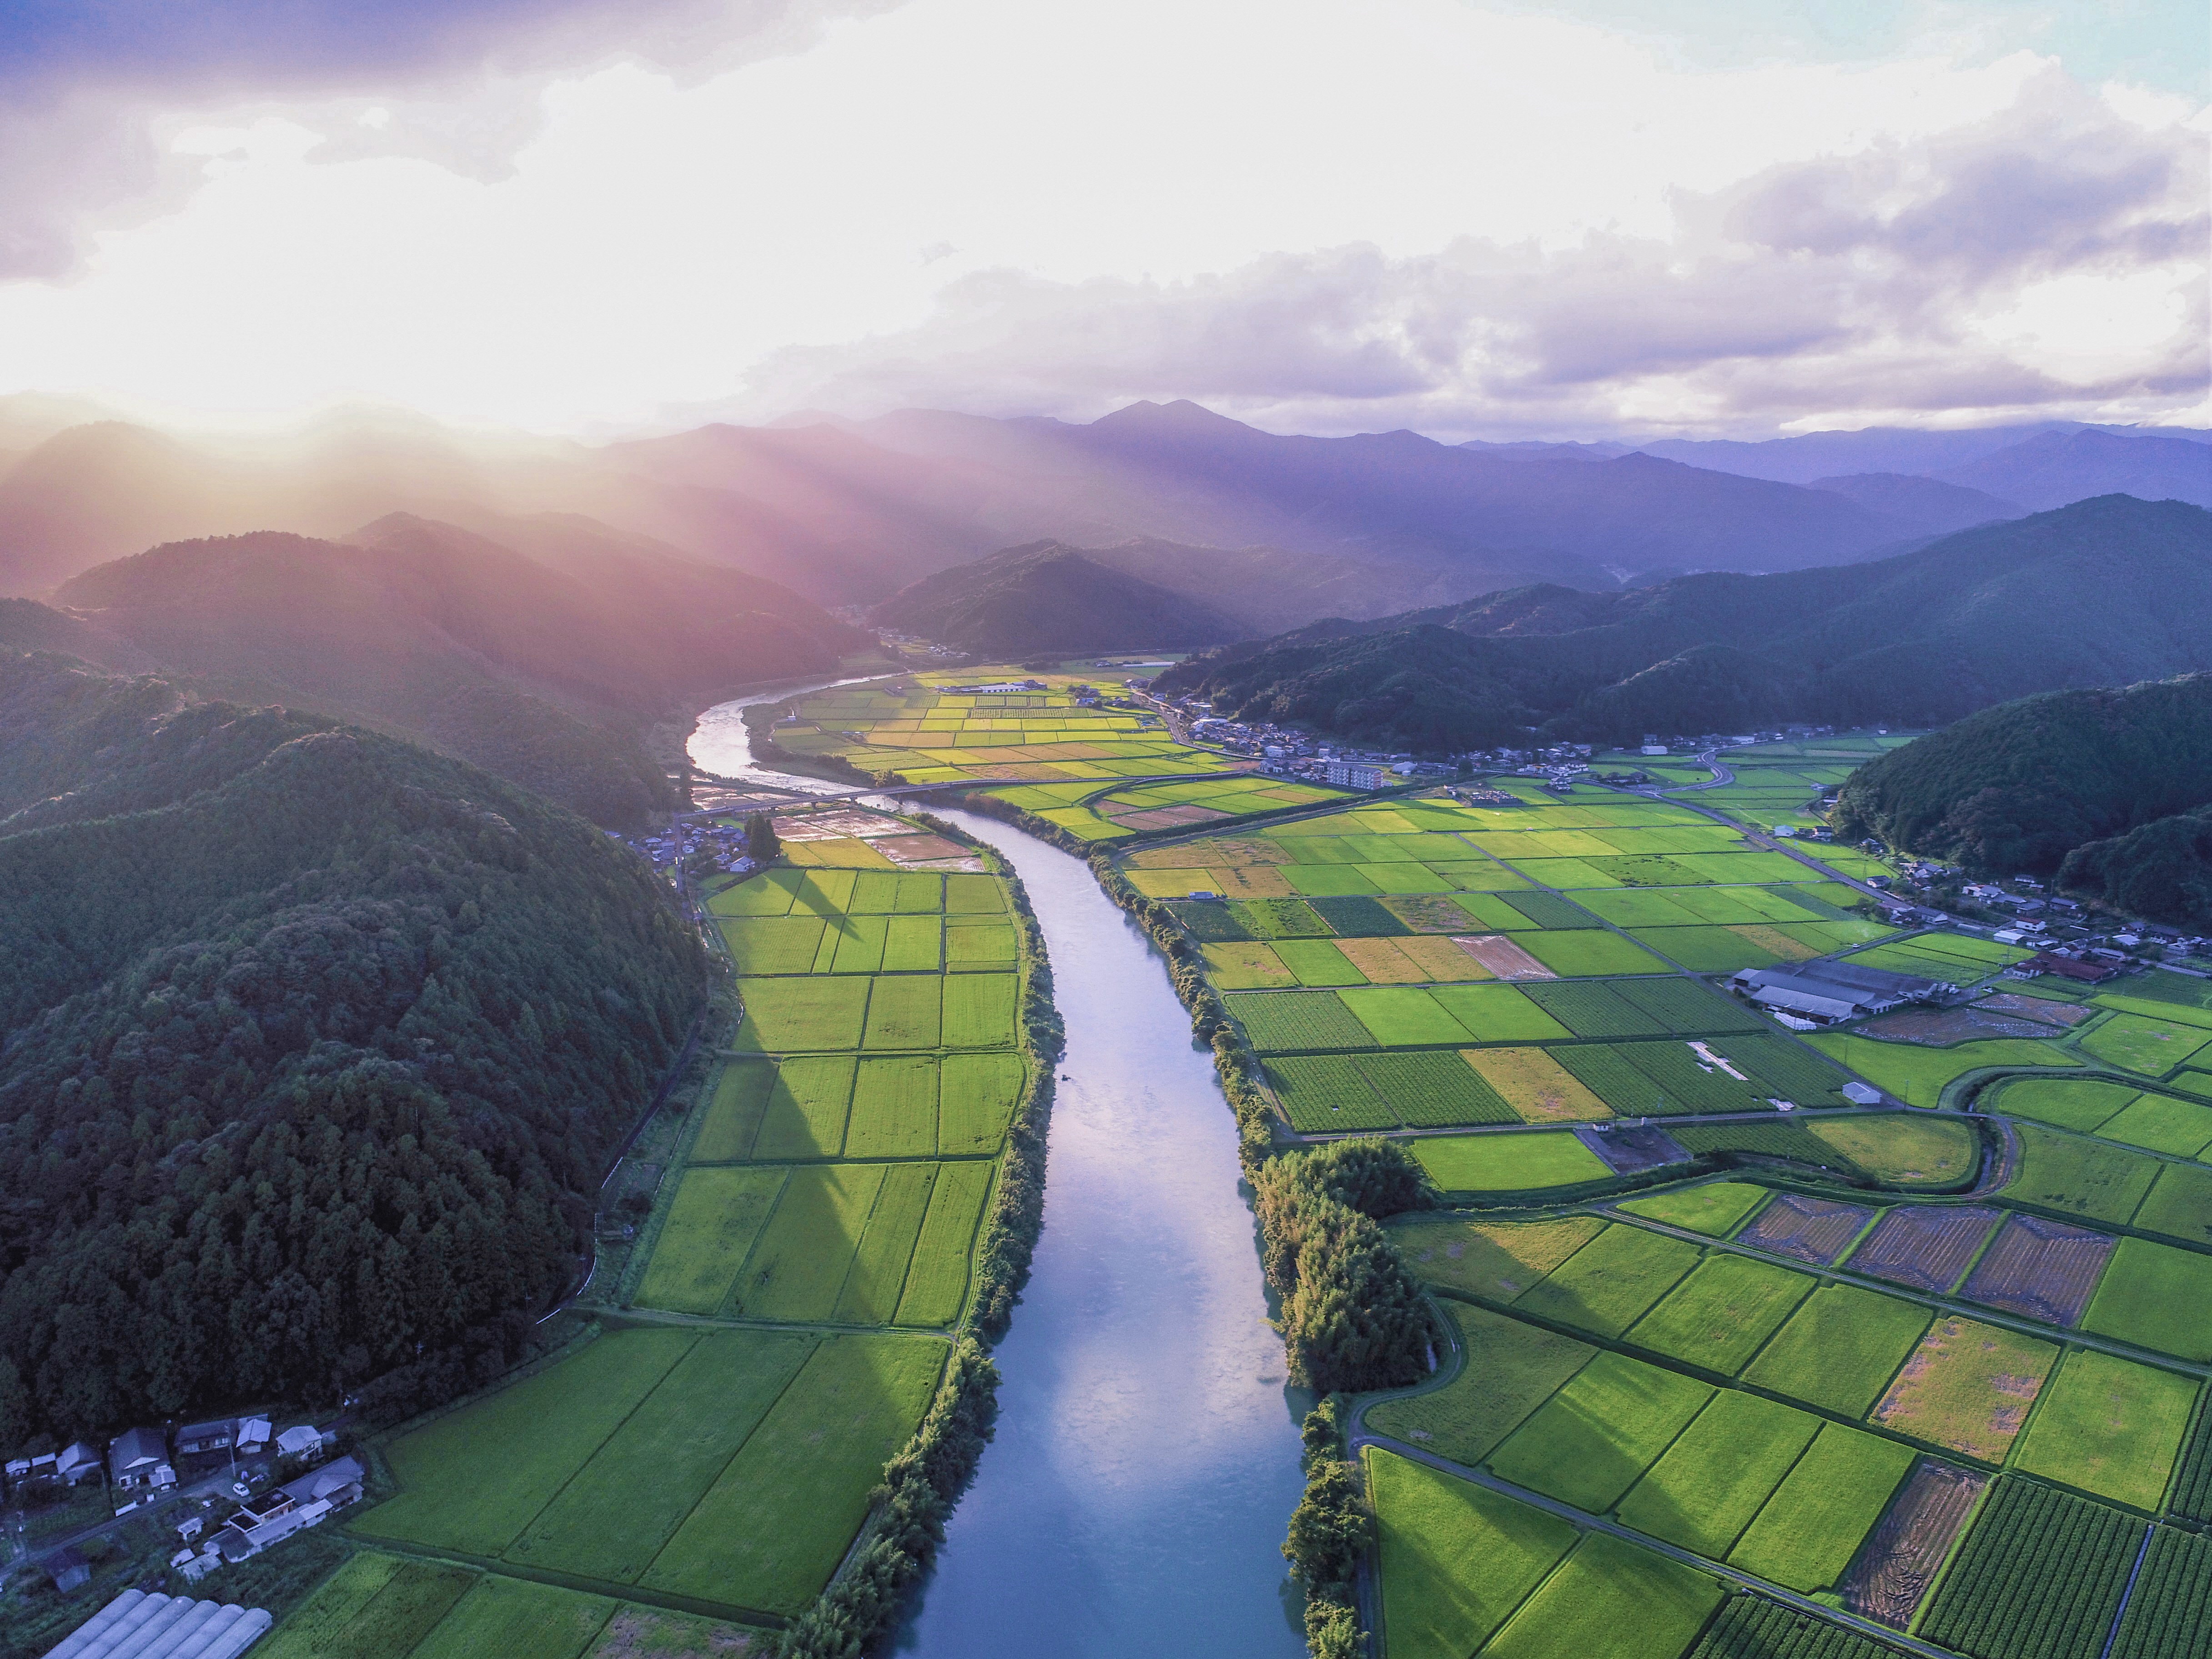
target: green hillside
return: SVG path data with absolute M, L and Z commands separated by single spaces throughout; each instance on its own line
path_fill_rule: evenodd
M 403 1403 L 444 1397 L 504 1366 L 575 1269 L 605 1158 L 649 1097 L 702 999 L 702 953 L 642 865 L 586 823 L 473 767 L 318 716 L 185 700 L 161 680 L 108 678 L 59 658 L 9 653 L 0 668 L 0 1040 L 8 1052 L 0 1116 L 0 1444 L 101 1431 L 249 1399 L 329 1400 L 350 1389 Z
M 653 721 L 684 718 L 741 685 L 832 670 L 861 636 L 772 582 L 696 562 L 583 520 L 519 522 L 518 538 L 539 549 L 536 557 L 448 524 L 393 514 L 344 544 L 274 532 L 172 544 L 85 572 L 57 592 L 68 617 L 19 604 L 0 620 L 0 641 L 78 654 L 105 667 L 155 669 L 220 698 L 314 708 L 426 744 L 491 770 L 605 824 L 632 825 L 674 799 L 642 736 Z
M 927 576 L 873 608 L 868 618 L 875 625 L 928 638 L 981 655 L 1018 658 L 1029 654 L 1213 644 L 1243 636 L 1249 631 L 1225 616 L 1190 598 L 1096 561 L 1082 551 L 1054 541 L 1012 548 Z
M 1874 833 L 1897 846 L 1996 873 L 2064 872 L 2063 880 L 2141 913 L 2183 915 L 2205 894 L 2190 890 L 2212 870 L 2204 855 L 2209 824 L 2191 811 L 2212 804 L 2212 673 L 2197 673 L 2121 689 L 2054 691 L 1998 705 L 1897 750 L 1855 772 L 1840 793 L 1837 821 L 1851 834 Z
M 1540 586 L 1369 623 L 1329 623 L 1190 661 L 1163 675 L 1160 690 L 1208 696 L 1219 713 L 1295 719 L 1355 739 L 1435 749 L 1516 740 L 1534 725 L 1554 735 L 1622 742 L 1650 731 L 1698 733 L 1786 720 L 1939 726 L 2009 698 L 2067 686 L 2124 684 L 2212 667 L 2212 637 L 2197 621 L 2212 611 L 2212 514 L 2185 504 L 2106 496 L 2019 520 L 1962 532 L 1914 552 L 1865 563 L 1756 576 L 1710 574 L 1610 594 Z

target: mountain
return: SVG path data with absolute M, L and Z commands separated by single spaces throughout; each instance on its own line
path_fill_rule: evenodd
M 2206 443 L 2212 434 L 2199 428 L 2099 427 L 2056 421 L 2027 425 L 1954 429 L 1886 428 L 1826 431 L 1764 441 L 1662 439 L 1640 444 L 1643 452 L 1698 467 L 1780 482 L 1811 484 L 1822 477 L 1881 472 L 1923 476 L 1944 474 L 2042 436 L 2091 431 L 2130 441 L 2141 437 Z M 2106 493 L 2095 489 L 2082 495 Z
M 1940 725 L 2008 698 L 2066 686 L 2110 685 L 2212 667 L 2212 514 L 2195 507 L 2115 495 L 1955 534 L 1908 555 L 1854 565 L 1759 576 L 1710 574 L 1614 593 L 1538 586 L 1374 623 L 1332 622 L 1186 661 L 1160 676 L 1158 690 L 1206 697 L 1220 713 L 1304 720 L 1346 738 L 1440 750 L 1516 740 L 1537 726 L 1559 735 L 1625 741 L 1646 732 L 1727 732 L 1781 720 Z
M 2019 501 L 2032 508 L 2046 508 L 2096 495 L 2123 492 L 2144 500 L 2179 500 L 2212 508 L 2212 446 L 2177 438 L 2147 436 L 2117 437 L 2101 431 L 2049 433 L 1940 474 L 1944 481 Z
M 1835 820 L 1852 835 L 1875 834 L 1900 848 L 1955 861 L 1978 873 L 2063 873 L 2062 880 L 2145 913 L 2180 915 L 2212 896 L 2212 884 L 2190 896 L 2191 880 L 2212 876 L 2205 854 L 2212 824 L 2180 817 L 2212 804 L 2212 673 L 2199 672 L 2123 688 L 2058 690 L 2003 702 L 1894 750 L 1853 773 L 1840 792 Z
M 1775 571 L 1889 556 L 1967 521 L 1961 498 L 1896 486 L 1806 487 L 1875 473 L 1921 476 L 1975 465 L 2043 437 L 2084 436 L 2123 446 L 2191 445 L 2200 434 L 2052 425 L 1960 432 L 1820 433 L 1767 443 L 1441 444 L 1407 431 L 1330 438 L 1270 434 L 1188 403 L 1136 403 L 1086 424 L 908 410 L 861 422 L 817 417 L 754 428 L 725 424 L 598 446 L 525 434 L 464 434 L 391 410 L 343 410 L 297 433 L 261 439 L 181 438 L 110 420 L 52 428 L 80 410 L 35 399 L 0 404 L 0 451 L 17 453 L 0 471 L 0 592 L 35 597 L 91 566 L 156 544 L 273 528 L 330 539 L 396 511 L 474 528 L 545 514 L 584 516 L 836 606 L 875 603 L 937 570 L 1041 539 L 1095 550 L 1140 540 L 1230 550 L 1261 547 L 1382 571 L 1428 592 L 1392 599 L 1401 608 L 1545 581 L 1591 591 L 1704 570 Z M 2166 495 L 2144 460 L 2134 471 L 2063 470 L 2039 490 L 1962 477 L 1946 480 L 2032 507 L 2115 489 Z M 2064 453 L 2032 449 L 2014 470 L 2059 465 Z
M 901 591 L 868 613 L 871 623 L 946 643 L 976 654 L 996 658 L 1212 644 L 1243 636 L 1245 630 L 1234 622 L 1166 589 L 1096 562 L 1082 551 L 1054 542 L 1040 542 L 943 570 Z
M 1948 532 L 1989 522 L 2025 516 L 2027 509 L 1982 491 L 1916 475 L 1876 472 L 1814 479 L 1811 488 L 1841 495 L 1871 511 L 1937 532 Z
M 831 671 L 861 635 L 777 586 L 573 519 L 520 526 L 538 558 L 453 526 L 396 514 L 364 527 L 349 544 L 270 532 L 168 544 L 97 568 L 65 583 L 55 596 L 72 623 L 92 631 L 79 655 L 116 666 L 153 665 L 212 695 L 316 708 L 407 736 L 492 770 L 605 824 L 633 824 L 673 798 L 640 735 L 653 721 L 682 717 L 744 685 Z M 72 641 L 50 628 L 50 638 L 21 641 L 71 651 Z
M 0 1446 L 42 1432 L 65 1438 L 256 1400 L 331 1401 L 350 1390 L 406 1407 L 434 1404 L 503 1370 L 527 1340 L 531 1320 L 573 1281 L 606 1158 L 648 1100 L 705 995 L 704 954 L 648 869 L 580 819 L 467 764 L 317 716 L 188 700 L 159 678 L 114 679 L 52 657 L 11 653 L 0 667 L 0 1112 L 10 1152 L 0 1163 Z

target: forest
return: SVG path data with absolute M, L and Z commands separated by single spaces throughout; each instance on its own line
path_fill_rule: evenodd
M 2188 622 L 2212 611 L 2212 514 L 2179 501 L 2146 502 L 2112 495 L 2028 518 L 1959 532 L 1913 552 L 1866 562 L 1759 575 L 1707 573 L 1608 593 L 1540 585 L 1370 623 L 1328 622 L 1193 659 L 1162 673 L 1155 690 L 1207 698 L 1218 713 L 1248 720 L 1300 720 L 1346 738 L 1428 751 L 1523 742 L 1533 727 L 1550 737 L 1630 743 L 1644 733 L 1735 732 L 1784 720 L 1933 726 L 2014 697 L 2075 684 L 2116 684 L 2212 667 L 2212 638 Z
M 2173 921 L 2212 920 L 2212 674 L 2197 673 L 2122 688 L 2057 691 L 2003 703 L 1905 745 L 1858 770 L 1842 787 L 1834 821 L 1848 835 L 1873 834 L 1901 848 L 1956 861 L 1978 873 L 2057 875 L 2061 884 L 2139 914 Z
M 347 1393 L 417 1404 L 495 1374 L 578 1268 L 605 1161 L 645 1105 L 703 1002 L 702 951 L 647 867 L 581 819 L 468 764 L 317 715 L 188 700 L 159 678 L 114 679 L 58 657 L 0 657 L 0 1446 L 80 1435 L 257 1398 L 333 1404 Z

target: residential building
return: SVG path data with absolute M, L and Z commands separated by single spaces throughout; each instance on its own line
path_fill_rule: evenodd
M 132 1428 L 110 1443 L 108 1460 L 111 1474 L 118 1488 L 129 1489 L 144 1486 L 174 1485 L 174 1473 L 169 1468 L 166 1435 L 157 1428 Z
M 77 1442 L 64 1449 L 55 1459 L 53 1474 L 70 1486 L 76 1486 L 88 1478 L 96 1477 L 105 1466 L 99 1451 L 88 1443 Z
M 209 1547 L 228 1563 L 245 1559 L 304 1529 L 318 1524 L 333 1511 L 361 1498 L 363 1467 L 349 1455 L 302 1476 L 241 1508 L 216 1535 Z
M 1383 787 L 1388 776 L 1383 769 L 1371 764 L 1334 759 L 1325 762 L 1322 769 L 1325 781 L 1334 787 L 1371 791 Z
M 225 1419 L 208 1422 L 186 1425 L 178 1430 L 176 1435 L 176 1449 L 179 1455 L 186 1456 L 227 1449 L 232 1445 L 237 1428 L 236 1419 Z

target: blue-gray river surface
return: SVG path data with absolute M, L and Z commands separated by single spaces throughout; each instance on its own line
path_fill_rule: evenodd
M 896 1651 L 933 1659 L 1182 1654 L 1290 1659 L 1305 1651 L 1280 1543 L 1300 1491 L 1297 1423 L 1310 1398 L 1285 1388 L 1282 1342 L 1269 1325 L 1253 1217 L 1238 1184 L 1235 1127 L 1206 1051 L 1195 1043 L 1160 956 L 1077 860 L 986 817 L 942 812 L 1003 853 L 1022 878 L 1043 931 L 1068 1040 L 1050 1130 L 1044 1227 L 1030 1279 L 996 1359 L 1002 1373 L 998 1429 Z
M 935 809 L 1000 850 L 1022 878 L 1043 931 L 1068 1041 L 1050 1127 L 1044 1225 L 1029 1282 L 995 1359 L 1001 1373 L 997 1429 L 895 1650 L 921 1659 L 1085 1659 L 1085 1656 L 1189 1655 L 1214 1659 L 1296 1659 L 1304 1652 L 1298 1595 L 1279 1550 L 1301 1488 L 1297 1425 L 1312 1397 L 1286 1387 L 1282 1342 L 1270 1326 L 1253 1216 L 1239 1182 L 1234 1123 L 1206 1048 L 1195 1042 L 1161 956 L 1077 860 L 992 819 Z M 693 758 L 713 772 L 823 793 L 845 787 L 756 765 L 739 710 L 811 688 L 757 694 L 705 712 L 690 744 Z

